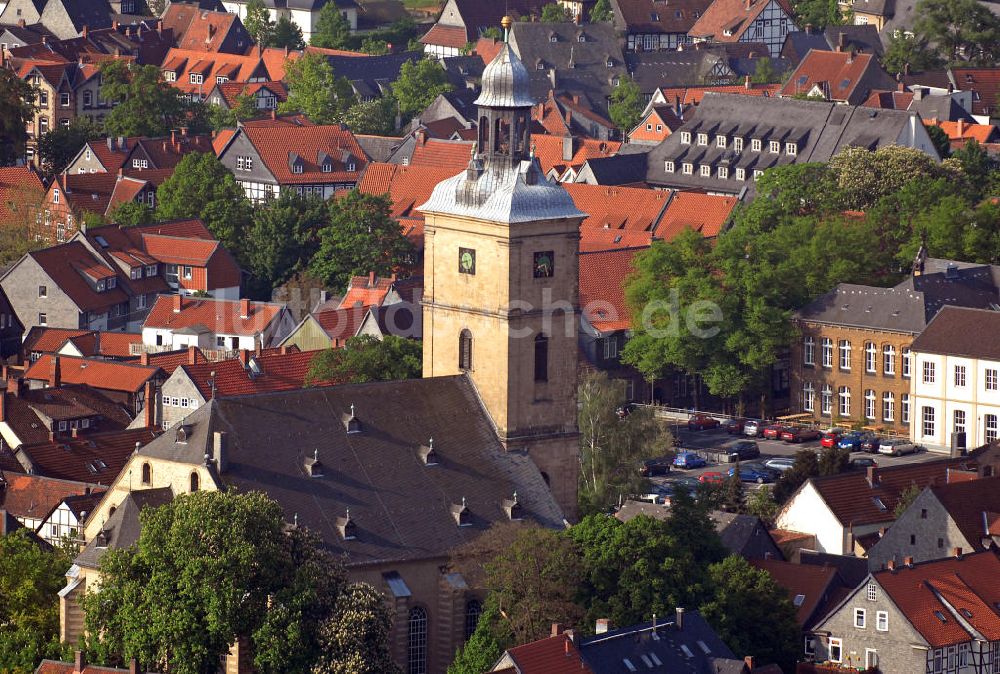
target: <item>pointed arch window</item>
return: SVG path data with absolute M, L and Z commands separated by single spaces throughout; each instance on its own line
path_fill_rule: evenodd
M 197 472 L 192 472 L 190 475 L 190 492 L 194 493 L 195 492 L 199 491 L 200 485 L 200 478 Z
M 427 611 L 423 608 L 418 606 L 410 609 L 408 614 L 407 633 L 407 674 L 427 674 L 427 642 L 428 626 Z
M 143 463 L 141 471 L 142 484 L 147 485 L 151 485 L 152 481 L 152 466 L 148 463 Z

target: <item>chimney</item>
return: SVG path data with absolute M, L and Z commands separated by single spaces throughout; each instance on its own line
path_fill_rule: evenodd
M 272 120 L 276 120 L 277 116 L 276 109 L 274 108 L 272 108 L 270 114 L 271 114 L 271 118 Z
M 192 345 L 188 345 L 188 365 L 195 365 L 197 362 L 197 358 L 198 348 Z
M 683 630 L 684 624 L 684 617 L 685 609 L 681 607 L 677 607 L 675 613 L 675 624 L 678 631 Z
M 79 674 L 84 671 L 87 666 L 87 662 L 85 654 L 82 650 L 76 650 L 75 652 L 74 667 L 73 674 Z
M 145 385 L 144 398 L 144 424 L 146 428 L 151 428 L 155 426 L 156 416 L 156 399 L 153 382 L 147 381 Z
M 61 382 L 61 376 L 60 357 L 57 355 L 52 355 L 50 362 L 49 386 L 55 388 L 60 386 Z
M 178 292 L 173 298 L 173 313 L 180 313 L 182 309 L 183 305 L 183 299 L 182 295 Z
M 753 0 L 745 0 L 745 10 L 748 11 L 752 8 Z
M 26 28 L 26 23 L 24 18 L 18 20 L 17 25 L 22 28 Z
M 280 354 L 285 356 L 288 352 L 288 348 L 285 344 L 280 347 Z
M 227 432 L 223 431 L 215 431 L 213 439 L 213 458 L 215 461 L 218 472 L 223 474 L 227 467 Z
M 370 270 L 369 275 L 367 288 L 374 288 L 375 286 L 375 272 Z
M 905 63 L 904 66 L 904 75 L 910 75 L 911 68 L 909 63 Z
M 605 618 L 600 618 L 602 619 L 597 619 L 595 629 L 595 634 L 599 634 L 598 635 L 607 633 L 609 630 L 610 623 L 609 619 Z
M 551 623 L 551 629 L 550 636 L 554 637 L 560 635 L 563 631 L 561 623 Z
M 82 38 L 87 39 L 88 37 L 89 29 L 88 25 L 85 24 L 82 28 L 81 34 L 82 33 Z
M 556 87 L 556 79 L 557 81 L 556 71 L 554 68 L 550 68 L 548 72 L 549 76 L 550 84 L 554 90 Z
M 960 118 L 957 121 L 957 132 L 960 140 L 963 136 L 965 128 L 964 127 L 964 120 Z
M 132 658 L 129 665 L 129 674 L 139 674 L 139 669 L 137 661 L 135 658 Z
M 956 558 L 957 559 L 961 559 L 962 557 L 962 548 L 960 547 L 954 547 L 952 550 L 952 556 Z
M 755 666 L 755 660 L 754 656 L 744 656 L 744 663 L 746 670 L 752 672 Z
M 170 133 L 170 141 L 171 145 L 175 145 L 176 143 L 176 130 L 172 129 Z
M 562 159 L 567 162 L 572 160 L 574 153 L 574 139 L 571 135 L 563 137 L 562 142 Z
M 912 568 L 914 563 L 914 560 L 912 556 L 908 556 L 904 557 L 904 565 L 908 568 Z
M 79 429 L 75 427 L 71 429 L 71 437 L 75 439 L 78 438 Z
M 894 572 L 896 570 L 896 566 L 895 559 L 889 559 L 887 562 L 887 568 L 890 572 Z
M 746 90 L 748 90 L 752 89 L 752 83 L 750 74 L 745 76 L 744 86 Z
M 238 357 L 245 370 L 248 366 L 249 362 L 249 351 L 246 349 L 240 349 L 238 353 Z
M 140 354 L 140 365 L 147 366 L 149 365 L 149 353 L 144 351 L 144 352 Z
M 187 137 L 188 133 L 188 127 L 186 126 L 182 126 L 181 128 L 180 126 L 181 136 L 183 137 Z
M 811 23 L 807 23 L 804 28 L 804 32 L 807 34 L 811 34 L 813 31 L 813 26 Z
M 4 389 L 0 389 L 0 422 L 4 422 L 6 419 L 6 388 L 2 388 Z
M 254 349 L 254 354 L 258 359 L 261 355 L 262 346 L 261 344 L 262 340 L 255 340 Z
M 845 51 L 847 44 L 847 36 L 845 32 L 841 31 L 838 34 L 837 48 L 836 51 L 841 52 Z
M 244 298 L 240 300 L 240 318 L 245 320 L 249 318 L 251 314 L 251 304 L 249 298 Z
M 868 482 L 871 487 L 877 486 L 879 482 L 878 470 L 877 466 L 867 466 L 867 472 L 866 477 Z

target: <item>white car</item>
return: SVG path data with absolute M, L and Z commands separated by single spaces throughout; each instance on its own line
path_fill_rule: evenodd
M 907 440 L 901 439 L 888 439 L 881 442 L 878 451 L 881 454 L 885 454 L 893 456 L 898 456 L 917 452 L 917 445 Z
M 744 435 L 750 437 L 757 437 L 761 430 L 762 423 L 758 421 L 754 420 L 750 420 L 745 422 L 743 430 Z
M 769 468 L 782 472 L 786 471 L 792 468 L 795 462 L 795 459 L 790 457 L 778 457 L 769 459 L 764 462 L 764 465 Z

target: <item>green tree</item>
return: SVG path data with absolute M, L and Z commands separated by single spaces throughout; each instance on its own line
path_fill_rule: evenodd
M 899 518 L 904 513 L 922 492 L 922 489 L 914 483 L 901 492 L 898 500 L 894 508 L 894 517 Z
M 404 237 L 398 223 L 391 217 L 391 202 L 386 195 L 369 195 L 353 190 L 344 197 L 330 201 L 328 224 L 319 232 L 320 246 L 310 263 L 310 273 L 330 286 L 343 288 L 352 275 L 374 272 L 380 276 L 387 276 L 409 261 L 413 250 L 412 244 Z
M 563 6 L 556 2 L 546 4 L 542 7 L 541 18 L 541 22 L 563 22 L 571 20 L 571 15 Z
M 914 72 L 922 72 L 940 67 L 943 61 L 938 49 L 928 44 L 926 40 L 919 36 L 906 31 L 889 31 L 888 40 L 882 58 L 882 67 L 892 76 L 905 74 L 908 70 Z
M 220 105 L 210 104 L 206 110 L 207 124 L 212 130 L 218 131 L 224 128 L 234 128 L 240 122 L 259 117 L 261 112 L 257 107 L 255 99 L 249 95 L 239 94 L 235 98 L 233 107 L 228 109 Z
M 590 20 L 592 23 L 611 22 L 614 17 L 611 5 L 610 0 L 597 0 L 590 13 Z
M 321 624 L 318 637 L 320 654 L 310 670 L 311 674 L 397 674 L 401 671 L 391 658 L 389 639 L 392 623 L 392 615 L 383 595 L 368 583 L 358 583 L 347 586 L 338 601 L 334 614 Z
M 396 100 L 390 95 L 368 101 L 360 101 L 354 104 L 344 115 L 344 123 L 356 134 L 389 135 L 395 131 Z
M 49 178 L 63 171 L 69 163 L 83 147 L 87 141 L 98 138 L 100 134 L 99 129 L 85 117 L 75 119 L 67 128 L 61 125 L 42 135 L 38 140 L 38 152 L 40 160 L 40 166 L 42 174 Z
M 384 40 L 369 37 L 364 39 L 361 45 L 361 51 L 367 54 L 374 55 L 381 55 L 388 54 L 390 51 L 389 44 Z
M 246 6 L 246 13 L 243 23 L 247 31 L 254 40 L 261 46 L 268 46 L 275 29 L 275 25 L 263 0 L 249 0 Z
M 919 177 L 935 177 L 943 175 L 943 170 L 930 156 L 917 149 L 901 146 L 891 145 L 872 151 L 855 147 L 844 149 L 830 160 L 830 169 L 837 177 L 839 187 L 847 208 L 862 210 L 874 204 L 884 196 L 900 191 L 904 185 Z
M 104 120 L 103 127 L 106 134 L 112 136 L 161 136 L 176 128 L 187 125 L 187 114 L 190 106 L 179 91 L 162 80 L 159 68 L 152 65 L 138 66 L 129 61 L 112 59 L 104 62 L 100 68 L 102 78 L 101 95 L 104 99 L 118 102 Z
M 961 147 L 955 150 L 951 155 L 959 164 L 963 173 L 971 185 L 986 186 L 991 169 L 995 168 L 995 163 L 980 143 L 974 139 L 970 139 Z M 981 197 L 983 193 L 977 193 L 976 197 Z
M 281 113 L 302 113 L 318 124 L 331 124 L 341 121 L 343 114 L 356 102 L 350 83 L 344 78 L 336 78 L 325 56 L 318 54 L 305 54 L 301 58 L 286 64 L 286 82 L 288 86 L 288 98 L 278 106 Z
M 822 30 L 829 26 L 843 25 L 845 17 L 838 4 L 837 0 L 794 0 L 792 4 L 796 25 L 801 26 L 811 25 L 816 29 Z
M 325 226 L 327 219 L 327 206 L 321 197 L 312 195 L 303 196 L 286 189 L 281 193 L 278 199 L 267 202 L 253 209 L 252 217 L 243 237 L 245 247 L 244 260 L 252 276 L 254 294 L 269 296 L 272 288 L 281 285 L 293 276 L 305 270 L 319 246 L 318 232 Z
M 950 141 L 945 131 L 940 126 L 932 125 L 925 125 L 925 128 L 928 133 L 935 148 L 942 159 L 947 159 L 951 154 L 951 150 Z
M 133 201 L 127 201 L 119 204 L 110 212 L 109 217 L 110 222 L 116 224 L 124 226 L 131 226 L 149 224 L 155 221 L 155 211 L 146 204 Z
M 973 0 L 919 0 L 916 6 L 914 16 L 918 17 L 913 30 L 924 41 L 937 45 L 946 59 L 954 61 L 968 61 L 983 65 L 992 64 L 1000 37 L 1000 21 L 989 8 Z
M 745 508 L 745 489 L 740 474 L 741 468 L 738 459 L 732 467 L 732 474 L 727 477 L 723 486 L 723 504 L 725 509 L 730 512 L 742 512 Z
M 345 49 L 350 35 L 350 25 L 335 3 L 324 3 L 320 11 L 314 31 L 310 38 L 310 46 L 333 49 Z
M 824 448 L 819 457 L 818 462 L 819 476 L 835 475 L 847 471 L 850 466 L 850 450 L 835 447 Z
M 45 247 L 44 242 L 36 240 L 32 233 L 38 215 L 45 207 L 45 191 L 40 184 L 35 186 L 19 186 L 14 188 L 7 198 L 9 202 L 8 215 L 0 224 L 0 265 L 11 265 L 28 252 Z
M 783 472 L 776 484 L 773 493 L 775 501 L 779 504 L 784 504 L 796 490 L 809 479 L 820 474 L 818 459 L 815 452 L 809 448 L 796 451 L 795 460 L 791 468 Z
M 447 77 L 443 68 L 436 59 L 425 59 L 415 61 L 407 61 L 401 67 L 399 77 L 392 83 L 392 91 L 399 105 L 399 110 L 403 119 L 410 119 L 422 111 L 441 94 L 453 90 L 452 85 L 447 81 Z
M 23 527 L 0 538 L 0 626 L 0 671 L 16 674 L 30 674 L 44 657 L 60 657 L 61 651 L 58 637 L 59 627 L 59 609 L 57 593 L 65 583 L 65 574 L 71 563 L 71 558 L 64 550 L 43 548 Z
M 287 17 L 281 16 L 277 21 L 269 38 L 267 46 L 279 48 L 286 48 L 290 50 L 302 50 L 305 45 L 301 28 L 293 21 Z
M 765 485 L 753 491 L 747 499 L 746 507 L 747 513 L 758 517 L 769 527 L 773 526 L 778 513 L 779 507 L 774 498 L 772 488 Z
M 322 350 L 313 357 L 306 378 L 306 386 L 314 385 L 321 382 L 362 383 L 373 381 L 387 381 L 420 378 L 422 370 L 422 342 L 393 335 L 385 335 L 382 340 L 370 335 L 359 335 L 347 338 L 344 348 Z
M 672 447 L 672 439 L 665 426 L 656 420 L 650 408 L 638 408 L 624 418 L 619 418 L 616 409 L 623 401 L 620 389 L 602 371 L 584 375 L 578 388 L 581 467 L 579 493 L 580 509 L 582 513 L 600 512 L 615 504 L 620 496 L 641 492 L 647 481 L 639 475 L 639 467 L 642 460 L 667 455 Z
M 793 671 L 799 654 L 799 628 L 796 618 L 796 612 L 784 589 L 778 586 L 766 571 L 753 567 L 742 557 L 731 555 L 721 562 L 713 564 L 708 568 L 709 586 L 713 594 L 700 608 L 702 615 L 734 653 L 752 654 L 758 662 L 777 663 L 783 671 Z
M 14 70 L 7 68 L 0 68 L 0 166 L 11 166 L 19 159 L 24 159 L 27 136 L 27 123 L 33 119 L 34 112 L 35 90 L 26 82 L 18 78 Z
M 243 189 L 237 183 L 232 173 L 222 165 L 213 154 L 193 152 L 185 155 L 175 168 L 174 173 L 157 189 L 157 219 L 162 220 L 189 218 L 200 218 L 231 253 L 240 258 L 243 233 L 250 219 L 251 207 Z
M 506 649 L 517 644 L 513 644 L 513 637 L 502 618 L 500 610 L 493 598 L 489 596 L 484 604 L 475 630 L 467 642 L 459 648 L 456 657 L 447 670 L 447 674 L 481 674 L 490 670 Z
M 781 81 L 781 77 L 775 69 L 771 58 L 759 58 L 756 59 L 754 76 L 753 74 L 751 81 L 756 84 L 773 84 Z
M 640 88 L 631 77 L 619 80 L 619 85 L 615 87 L 611 95 L 608 110 L 609 118 L 621 132 L 625 135 L 638 124 L 644 107 L 644 102 Z

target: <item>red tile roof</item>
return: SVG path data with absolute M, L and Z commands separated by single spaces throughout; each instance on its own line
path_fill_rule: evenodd
M 924 121 L 925 125 L 939 127 L 946 133 L 950 141 L 963 145 L 969 140 L 975 140 L 981 144 L 996 142 L 998 135 L 997 127 L 993 125 L 967 123 L 962 120 L 956 121 L 940 121 L 932 119 Z
M 494 38 L 486 37 L 479 37 L 474 48 L 474 53 L 478 55 L 483 60 L 484 64 L 489 64 L 496 56 L 502 47 L 503 42 Z
M 872 54 L 854 54 L 850 51 L 842 52 L 811 49 L 791 74 L 780 92 L 782 96 L 792 96 L 808 92 L 815 86 L 821 88 L 830 100 L 847 101 L 854 102 L 856 93 L 865 94 L 856 90 L 870 67 L 879 68 Z
M 213 151 L 218 157 L 235 134 L 237 129 L 233 128 L 233 129 L 224 128 L 219 130 L 213 139 Z
M 616 229 L 586 228 L 580 227 L 580 244 L 579 249 L 581 253 L 616 250 L 620 249 L 649 247 L 653 240 L 653 233 L 645 231 L 633 231 Z
M 287 87 L 283 82 L 277 81 L 267 81 L 263 82 L 242 83 L 234 82 L 230 82 L 218 84 L 216 89 L 231 109 L 236 103 L 237 96 L 254 96 L 262 89 L 266 89 L 275 95 L 278 102 L 284 102 L 287 98 Z
M 68 206 L 76 211 L 87 211 L 97 213 L 102 215 L 107 212 L 114 191 L 119 178 L 118 173 L 108 173 L 78 174 L 62 173 L 55 176 L 56 186 L 62 189 L 64 201 Z
M 137 360 L 150 366 L 160 368 L 165 374 L 170 375 L 181 365 L 186 364 L 192 365 L 209 362 L 203 352 L 196 347 L 188 347 L 190 348 L 180 350 L 145 354 Z
M 635 255 L 640 249 L 625 249 L 590 253 L 582 253 L 579 257 L 579 302 L 584 315 L 593 327 L 602 332 L 611 332 L 628 329 L 631 325 L 624 290 L 624 283 L 633 270 L 632 266 Z
M 33 466 L 34 474 L 55 478 L 85 482 L 97 482 L 110 485 L 117 477 L 135 450 L 137 444 L 144 445 L 156 438 L 160 431 L 156 429 L 133 429 L 112 432 L 83 434 L 76 438 L 62 437 L 54 441 L 19 446 L 17 452 L 28 459 Z
M 5 224 L 11 221 L 18 205 L 30 203 L 38 200 L 45 191 L 39 176 L 29 167 L 0 167 L 0 224 Z M 24 223 L 29 222 L 25 218 Z
M 215 397 L 238 396 L 299 389 L 303 388 L 312 360 L 320 351 L 296 352 L 282 354 L 272 352 L 256 356 L 248 353 L 248 364 L 244 365 L 241 359 L 232 359 L 218 362 L 195 365 L 181 365 L 180 369 L 189 377 L 206 400 L 213 394 L 210 380 L 214 380 Z M 339 382 L 327 381 L 312 385 L 328 386 Z M 255 374 L 249 364 L 252 360 L 260 372 Z
M 750 559 L 750 564 L 769 573 L 777 584 L 787 592 L 790 599 L 794 604 L 797 596 L 802 595 L 803 599 L 796 605 L 797 620 L 800 626 L 806 626 L 807 621 L 814 616 L 819 608 L 833 597 L 833 587 L 836 583 L 838 572 L 835 567 L 815 565 L 805 565 L 772 559 Z
M 738 201 L 737 197 L 704 194 L 691 192 L 676 192 L 665 212 L 655 232 L 657 238 L 670 241 L 685 229 L 689 228 L 699 232 L 705 237 L 710 238 L 718 236 L 724 226 L 729 220 Z
M 241 55 L 176 48 L 172 48 L 167 53 L 160 68 L 163 71 L 172 71 L 176 73 L 176 80 L 171 82 L 174 87 L 186 93 L 200 93 L 206 96 L 214 88 L 217 77 L 223 76 L 234 82 L 247 82 L 252 78 L 263 77 L 269 80 L 283 80 L 285 75 L 284 66 L 286 60 L 295 60 L 300 53 L 295 51 L 287 55 L 283 49 L 265 49 L 260 56 L 256 50 L 247 55 Z M 190 83 L 191 72 L 203 74 L 203 84 Z
M 84 356 L 101 356 L 119 358 L 130 356 L 130 345 L 141 343 L 143 337 L 138 333 L 106 332 L 64 329 L 33 326 L 24 342 L 25 353 L 55 353 L 68 343 L 72 343 Z
M 581 230 L 597 229 L 627 230 L 631 232 L 654 232 L 673 194 L 672 190 L 657 190 L 627 187 L 592 185 L 581 183 L 564 183 L 563 186 L 573 199 L 577 208 L 588 215 L 581 224 Z
M 21 443 L 43 442 L 51 438 L 49 425 L 55 421 L 91 418 L 91 430 L 122 430 L 131 423 L 132 418 L 122 406 L 97 391 L 86 386 L 73 386 L 65 385 L 59 388 L 50 388 L 24 391 L 20 396 L 4 392 L 5 420 Z
M 988 514 L 1000 512 L 1000 477 L 955 482 L 930 488 L 933 495 L 941 504 L 951 517 L 963 535 L 976 549 L 980 548 L 983 537 L 989 537 L 992 519 Z
M 464 48 L 469 41 L 467 34 L 466 29 L 459 26 L 449 26 L 439 23 L 435 23 L 420 39 L 420 43 L 454 48 L 460 50 Z
M 667 104 L 674 105 L 678 100 L 683 106 L 698 105 L 707 92 L 739 94 L 762 97 L 770 97 L 777 96 L 782 86 L 781 84 L 752 84 L 748 87 L 744 85 L 716 85 L 701 87 L 678 87 L 662 88 L 662 93 Z
M 339 304 L 338 308 L 348 308 L 358 306 L 380 306 L 395 281 L 395 277 L 377 277 L 371 275 L 367 276 L 355 276 L 350 279 L 347 291 Z
M 264 164 L 281 184 L 311 183 L 356 182 L 369 159 L 350 131 L 342 125 L 323 125 L 325 126 L 268 128 L 245 126 L 242 131 L 257 150 Z M 328 157 L 332 165 L 332 172 L 324 173 L 321 169 L 321 155 Z M 292 173 L 291 162 L 298 157 L 304 167 L 301 173 Z M 354 170 L 349 170 L 349 164 L 354 164 Z
M 869 95 L 868 99 L 861 104 L 864 107 L 883 109 L 907 110 L 912 102 L 914 97 L 913 92 L 903 91 L 892 91 L 872 90 Z
M 82 358 L 44 354 L 25 372 L 25 379 L 39 381 L 49 381 L 54 358 L 58 360 L 61 383 L 73 385 L 86 385 L 99 390 L 117 391 L 129 393 L 141 391 L 147 381 L 159 374 L 159 369 L 134 363 L 119 362 L 92 358 Z
M 50 660 L 43 660 L 33 674 L 78 674 L 75 669 L 75 663 L 69 663 Z M 92 665 L 87 665 L 80 674 L 128 674 L 129 669 L 125 669 Z
M 977 94 L 973 99 L 973 114 L 980 115 L 989 114 L 996 117 L 997 101 L 997 96 L 1000 92 L 1000 68 L 952 68 L 951 71 L 956 89 L 961 90 L 970 90 Z
M 59 328 L 40 326 L 33 326 L 24 338 L 23 349 L 26 354 L 33 352 L 44 353 L 54 353 L 70 338 L 88 334 L 92 331 L 73 329 Z
M 770 2 L 770 0 L 714 0 L 688 31 L 689 37 L 710 38 L 717 42 L 737 42 Z M 788 16 L 792 16 L 792 11 L 786 0 L 776 0 Z
M 122 167 L 128 154 L 128 149 L 132 148 L 137 141 L 139 137 L 130 137 L 123 139 L 126 149 L 122 149 L 117 140 L 113 138 L 109 138 L 89 141 L 84 149 L 89 148 L 94 156 L 104 167 L 107 173 L 116 173 L 118 169 Z
M 57 479 L 35 475 L 4 473 L 2 479 L 6 484 L 4 489 L 0 490 L 0 507 L 17 517 L 37 519 L 41 519 L 48 515 L 62 500 L 70 496 L 83 495 L 98 487 L 97 483 L 87 483 Z
M 474 143 L 470 141 L 456 141 L 428 138 L 423 141 L 418 138 L 410 160 L 410 166 L 430 166 L 449 170 L 453 176 L 466 168 L 470 160 Z
M 457 174 L 461 170 L 446 166 L 442 167 L 419 165 L 403 165 L 372 162 L 366 168 L 357 186 L 358 191 L 369 194 L 379 195 L 388 193 L 392 201 L 392 216 L 401 222 L 405 235 L 413 241 L 418 248 L 423 248 L 423 213 L 414 209 L 427 201 L 436 185 L 440 182 Z
M 181 133 L 176 133 L 169 136 L 150 138 L 138 138 L 130 151 L 134 155 L 139 148 L 147 155 L 155 168 L 160 169 L 174 169 L 186 154 L 193 152 L 209 153 L 213 151 L 213 141 L 211 135 L 188 135 Z M 137 171 L 136 175 L 140 175 Z
M 212 52 L 219 51 L 237 20 L 237 16 L 228 12 L 202 11 L 195 6 L 171 3 L 163 17 L 164 26 L 172 28 L 177 36 L 176 43 L 179 48 Z M 190 13 L 190 16 L 182 16 L 185 11 Z M 249 35 L 246 42 L 250 44 Z
M 593 670 L 585 663 L 579 651 L 566 634 L 560 634 L 509 649 L 505 652 L 515 663 L 517 671 L 523 674 L 593 674 Z
M 874 573 L 875 578 L 906 618 L 933 648 L 937 648 L 967 642 L 977 636 L 965 628 L 961 622 L 966 622 L 989 641 L 1000 640 L 1000 615 L 997 610 L 1000 603 L 1000 561 L 992 550 L 957 557 L 953 557 Z
M 203 326 L 215 332 L 230 335 L 252 336 L 262 332 L 278 317 L 283 305 L 245 300 L 227 300 L 208 298 L 195 298 L 161 295 L 157 298 L 144 323 L 143 327 L 174 330 Z M 250 312 L 246 318 L 242 317 L 242 302 L 248 302 Z M 181 311 L 175 313 L 174 307 L 179 298 L 181 305 Z
M 81 277 L 81 273 L 87 271 L 105 276 L 116 275 L 109 266 L 98 263 L 84 245 L 77 240 L 28 253 L 56 283 L 59 288 L 82 310 L 88 311 L 105 309 L 111 305 L 125 303 L 128 299 L 127 294 L 119 287 L 99 292 L 92 290 L 90 285 Z
M 569 126 L 559 107 L 556 103 L 550 90 L 549 97 L 547 100 L 532 108 L 532 120 L 536 122 L 545 130 L 545 134 L 553 136 L 560 137 L 571 135 L 571 131 Z
M 545 174 L 554 168 L 559 172 L 560 176 L 570 167 L 579 168 L 590 159 L 612 156 L 616 154 L 621 146 L 621 142 L 574 138 L 573 143 L 573 155 L 567 160 L 563 156 L 564 138 L 538 134 L 532 134 L 531 139 L 535 154 Z
M 357 305 L 330 310 L 321 311 L 311 314 L 331 340 L 335 343 L 341 343 L 347 339 L 356 335 L 365 316 L 370 307 Z

